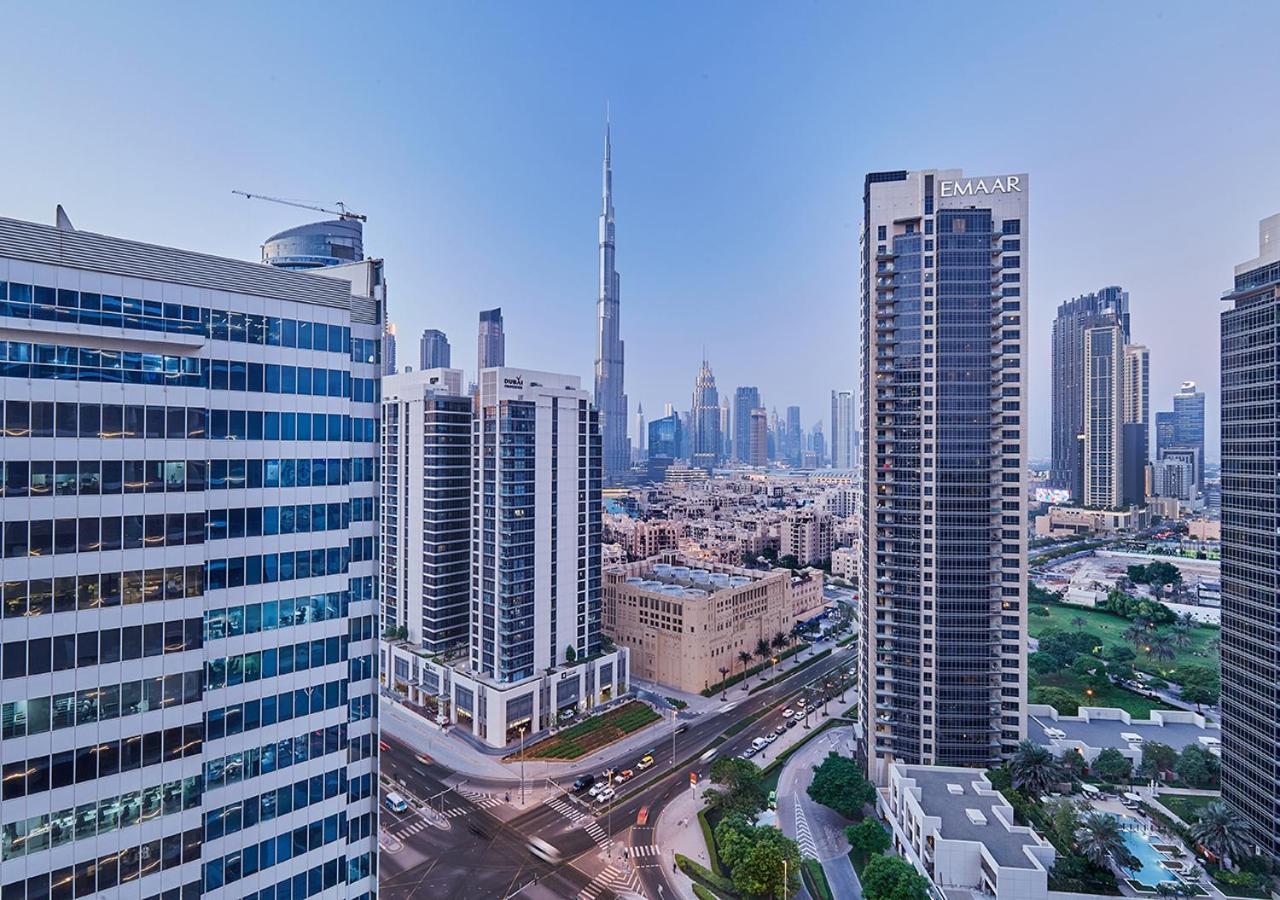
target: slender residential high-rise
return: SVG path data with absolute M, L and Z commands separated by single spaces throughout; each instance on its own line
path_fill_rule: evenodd
M 445 656 L 467 645 L 469 636 L 471 455 L 472 399 L 464 395 L 462 370 L 435 368 L 385 377 L 382 384 L 381 545 L 382 634 L 404 640 L 413 650 Z M 421 704 L 423 699 L 411 693 L 420 680 L 412 674 L 408 658 L 383 658 L 382 671 L 392 686 L 409 692 L 411 701 Z
M 1028 261 L 1027 176 L 966 177 L 958 170 L 876 172 L 866 176 L 861 244 L 862 328 L 863 536 L 860 565 L 862 585 L 861 709 L 870 777 L 884 784 L 890 762 L 987 767 L 1014 751 L 1026 728 L 1026 376 Z
M 1145 502 L 1146 471 L 1149 460 L 1149 379 L 1150 355 L 1147 346 L 1131 344 L 1124 346 L 1122 412 L 1122 501 L 1126 506 L 1141 505 Z
M 802 460 L 803 446 L 802 428 L 800 422 L 800 415 L 801 411 L 799 406 L 787 406 L 786 411 L 785 438 L 786 444 L 786 461 L 793 466 L 799 466 Z
M 620 335 L 620 278 L 615 265 L 615 218 L 612 194 L 611 147 L 610 124 L 606 120 L 606 127 L 602 174 L 602 207 L 599 219 L 599 276 L 597 306 L 597 334 L 594 401 L 599 413 L 603 450 L 604 477 L 607 484 L 630 468 L 630 456 L 627 432 L 628 404 L 624 388 L 624 344 Z
M 424 370 L 442 368 L 446 369 L 451 367 L 451 347 L 445 333 L 436 329 L 425 329 L 420 340 L 420 348 L 419 369 Z
M 488 310 L 482 310 L 479 315 L 479 324 L 477 354 L 477 370 L 505 365 L 505 334 L 501 307 Z
M 387 375 L 395 374 L 397 370 L 397 353 L 396 330 L 395 324 L 388 322 L 385 327 L 382 344 L 382 374 Z
M 690 415 L 691 433 L 690 459 L 694 466 L 711 470 L 720 460 L 721 443 L 719 398 L 714 376 L 705 357 L 699 371 L 692 397 L 692 407 Z
M 759 467 L 768 466 L 768 412 L 763 408 L 758 407 L 750 410 L 748 416 L 747 454 L 744 460 L 748 465 Z
M 751 412 L 760 406 L 760 397 L 758 388 L 753 386 L 741 386 L 735 389 L 732 422 L 733 427 L 732 458 L 739 463 L 749 463 L 751 459 Z
M 1258 257 L 1235 267 L 1233 287 L 1222 298 L 1228 305 L 1221 315 L 1222 612 L 1221 621 L 1222 798 L 1240 820 L 1248 824 L 1255 844 L 1270 858 L 1280 854 L 1280 718 L 1275 699 L 1280 670 L 1276 649 L 1280 644 L 1280 552 L 1275 535 L 1280 534 L 1280 509 L 1275 502 L 1276 436 L 1280 431 L 1280 385 L 1274 367 L 1280 344 L 1275 322 L 1280 321 L 1280 214 L 1261 221 Z
M 855 465 L 856 427 L 854 420 L 855 408 L 854 392 L 850 391 L 832 391 L 831 438 L 832 466 L 837 469 L 853 469 Z
M 378 779 L 376 706 L 378 386 L 386 300 L 381 259 L 341 260 L 317 274 L 0 218 L 0 399 L 0 462 L 6 487 L 0 501 L 2 783 L 0 893 L 7 900 L 290 897 L 368 898 L 376 889 Z
M 1119 510 L 1123 505 L 1123 448 L 1124 348 L 1122 329 L 1118 322 L 1092 324 L 1084 330 L 1083 370 L 1084 404 L 1082 458 L 1083 472 L 1083 492 L 1080 502 L 1087 507 Z
M 636 428 L 637 454 L 642 461 L 646 457 L 646 422 L 642 402 L 637 407 L 636 419 Z
M 1070 490 L 1076 502 L 1082 502 L 1084 461 L 1081 456 L 1081 436 L 1084 432 L 1084 337 L 1087 327 L 1106 322 L 1119 324 L 1122 332 L 1122 344 L 1129 342 L 1129 295 L 1120 286 L 1110 286 L 1060 303 L 1052 328 L 1051 379 L 1051 458 L 1050 481 L 1053 486 Z

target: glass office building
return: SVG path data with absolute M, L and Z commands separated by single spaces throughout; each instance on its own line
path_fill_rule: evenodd
M 267 239 L 262 246 L 262 262 L 275 267 L 301 271 L 359 262 L 363 257 L 363 225 L 358 219 L 339 219 L 299 226 L 276 234 Z
M 5 900 L 216 897 L 291 900 L 313 895 L 368 897 L 376 886 L 375 504 L 379 355 L 384 320 L 380 261 L 341 267 L 324 277 L 0 218 L 0 591 L 0 758 L 4 770 L 0 818 L 0 889 Z
M 1222 481 L 1221 485 L 1222 551 L 1221 676 L 1222 746 L 1221 797 L 1250 829 L 1257 846 L 1270 857 L 1280 854 L 1280 718 L 1275 695 L 1280 679 L 1280 598 L 1276 592 L 1280 577 L 1280 511 L 1276 498 L 1276 435 L 1280 433 L 1280 389 L 1274 364 L 1280 343 L 1275 324 L 1280 320 L 1280 214 L 1261 222 L 1258 258 L 1235 267 L 1233 286 L 1222 298 L 1228 305 L 1221 315 Z
M 1028 244 L 1026 175 L 968 178 L 958 171 L 876 172 L 866 177 L 862 242 L 863 512 L 861 683 L 865 694 L 861 708 L 870 776 L 884 784 L 890 762 L 989 767 L 1013 750 L 1024 733 L 1025 701 L 1025 358 Z

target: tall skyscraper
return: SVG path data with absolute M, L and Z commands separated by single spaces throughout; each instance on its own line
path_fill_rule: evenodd
M 1261 221 L 1258 257 L 1235 267 L 1233 288 L 1221 298 L 1229 304 L 1221 315 L 1222 507 L 1222 600 L 1221 623 L 1222 797 L 1235 815 L 1249 826 L 1257 846 L 1271 858 L 1280 853 L 1280 720 L 1274 696 L 1280 679 L 1280 661 L 1275 650 L 1280 644 L 1280 553 L 1275 536 L 1280 533 L 1280 510 L 1272 498 L 1275 492 L 1275 435 L 1280 432 L 1280 386 L 1273 365 L 1280 348 L 1275 322 L 1280 321 L 1280 214 Z
M 5 899 L 290 896 L 368 897 L 376 888 L 377 814 L 375 640 L 377 393 L 386 308 L 380 259 L 335 266 L 318 275 L 0 218 L 0 326 L 8 333 L 0 373 L 0 459 L 6 489 L 0 499 L 3 800 L 1 890 Z
M 597 339 L 595 363 L 595 403 L 599 413 L 603 450 L 604 477 L 607 483 L 630 468 L 630 453 L 627 433 L 628 403 L 624 388 L 624 344 L 620 335 L 620 278 L 615 265 L 615 217 L 612 196 L 610 125 L 607 120 L 602 170 L 602 208 L 599 220 L 599 276 L 597 306 Z
M 420 350 L 419 369 L 424 370 L 442 368 L 446 369 L 451 367 L 451 347 L 445 333 L 436 329 L 425 329 L 420 340 Z
M 382 419 L 383 429 L 381 478 L 382 634 L 393 633 L 414 647 L 434 655 L 445 655 L 467 645 L 469 637 L 472 400 L 463 393 L 462 370 L 436 368 L 390 376 L 382 382 Z M 396 684 L 413 685 L 406 660 L 384 660 L 383 668 Z
M 732 423 L 733 427 L 733 442 L 732 451 L 734 460 L 743 463 L 750 463 L 751 410 L 760 407 L 760 397 L 758 388 L 751 386 L 741 386 L 735 389 Z
M 667 467 L 677 459 L 682 457 L 682 449 L 684 442 L 682 435 L 683 429 L 679 414 L 670 413 L 648 423 L 647 475 L 650 480 L 661 480 Z
M 1116 285 L 1063 302 L 1059 306 L 1052 330 L 1051 468 L 1050 481 L 1056 487 L 1071 490 L 1075 501 L 1080 502 L 1083 492 L 1083 461 L 1080 454 L 1080 437 L 1084 431 L 1084 335 L 1087 328 L 1096 324 L 1110 322 L 1120 325 L 1123 344 L 1129 342 L 1129 293 Z
M 394 323 L 386 323 L 382 344 L 382 374 L 387 375 L 395 374 L 397 370 L 397 358 L 396 327 Z
M 1179 390 L 1173 397 L 1173 446 L 1195 448 L 1199 451 L 1198 469 L 1196 475 L 1197 483 L 1203 484 L 1203 470 L 1205 451 L 1204 418 L 1205 396 L 1203 392 L 1198 391 L 1194 381 L 1184 381 Z
M 1165 449 L 1175 446 L 1174 436 L 1175 432 L 1175 417 L 1173 411 L 1156 411 L 1155 416 L 1155 459 L 1163 459 Z
M 720 400 L 720 411 L 719 430 L 720 438 L 719 459 L 724 460 L 731 458 L 732 427 L 731 412 L 729 400 L 726 396 Z
M 721 443 L 719 399 L 715 379 L 708 362 L 704 358 L 695 385 L 692 398 L 691 423 L 691 463 L 695 466 L 711 470 L 720 460 Z
M 871 778 L 884 784 L 890 762 L 988 767 L 1015 749 L 1025 730 L 1026 610 L 1025 458 L 1026 454 L 1026 332 L 1028 247 L 1026 174 L 970 179 L 957 170 L 872 173 L 866 177 L 860 266 L 862 275 L 863 497 L 861 684 L 865 693 L 861 708 Z M 981 326 L 983 341 L 971 336 Z
M 478 370 L 505 365 L 505 336 L 501 308 L 480 311 L 479 322 L 477 365 Z
M 1130 344 L 1124 347 L 1122 409 L 1122 503 L 1127 506 L 1144 504 L 1146 493 L 1146 472 L 1149 459 L 1149 352 L 1147 346 Z
M 832 466 L 837 469 L 853 469 L 855 465 L 856 428 L 854 420 L 855 408 L 854 392 L 850 391 L 832 391 L 832 409 L 831 420 L 832 444 L 831 448 Z
M 1123 336 L 1119 323 L 1095 324 L 1086 328 L 1084 334 L 1083 501 L 1086 507 L 1117 509 L 1123 507 L 1123 447 L 1124 351 Z
M 800 406 L 787 406 L 786 411 L 785 438 L 786 442 L 786 460 L 789 465 L 800 466 L 803 449 L 802 429 L 800 422 Z
M 747 455 L 744 461 L 749 465 L 759 467 L 768 466 L 768 415 L 766 409 L 757 407 L 750 410 L 748 417 L 749 424 L 747 442 Z
M 643 460 L 646 455 L 646 422 L 642 403 L 638 405 L 636 416 L 636 432 L 637 450 L 639 457 Z

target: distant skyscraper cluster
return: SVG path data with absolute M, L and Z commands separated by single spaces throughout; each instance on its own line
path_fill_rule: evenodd
M 861 710 L 871 777 L 884 784 L 890 762 L 989 767 L 1014 750 L 1025 733 L 1026 603 L 1026 383 L 1028 230 L 1027 175 L 969 178 L 956 170 L 874 172 L 866 177 L 861 243 L 864 479 L 860 666 L 863 695 Z

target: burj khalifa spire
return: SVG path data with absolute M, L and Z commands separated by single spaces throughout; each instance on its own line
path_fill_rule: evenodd
M 603 163 L 602 210 L 599 219 L 599 278 L 597 308 L 597 347 L 595 361 L 595 399 L 601 427 L 603 467 L 606 482 L 615 479 L 630 468 L 630 452 L 627 432 L 628 402 L 624 390 L 624 345 L 620 335 L 619 276 L 615 267 L 615 222 L 612 193 L 610 123 L 607 115 Z

